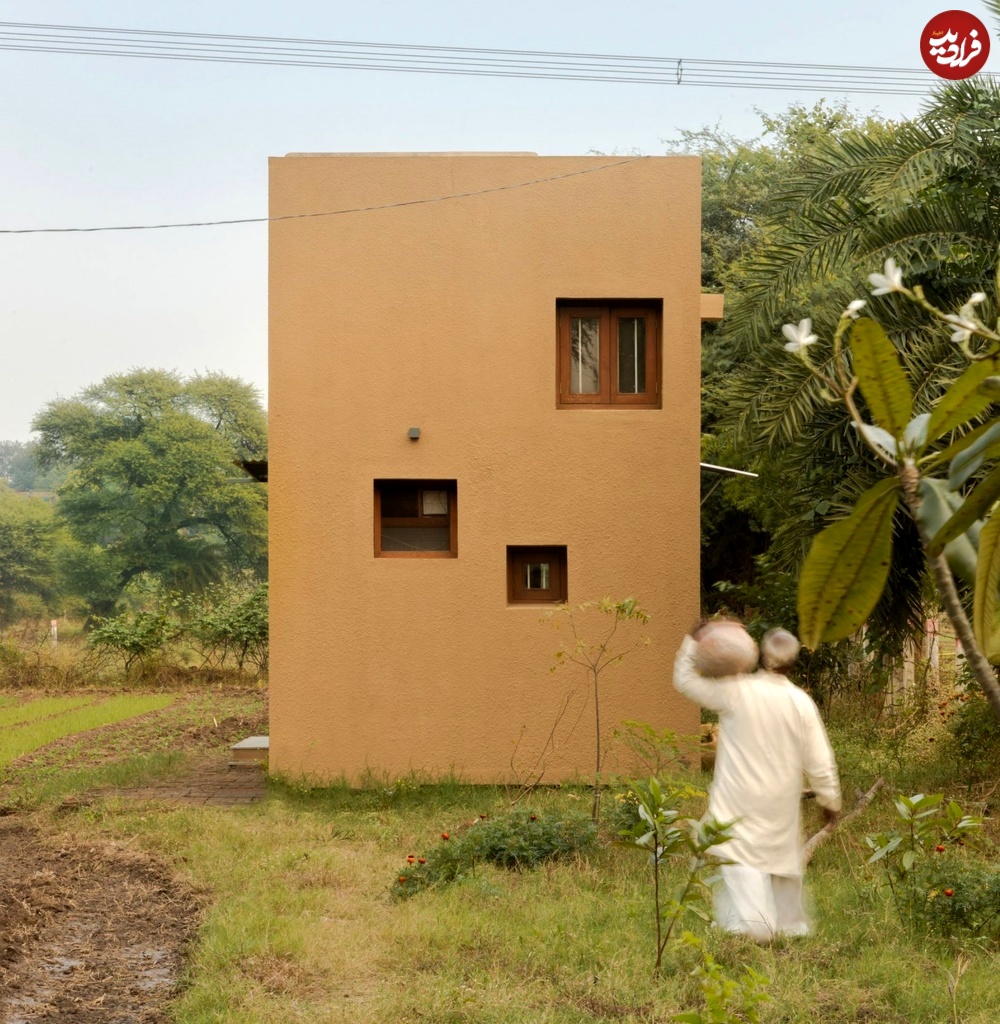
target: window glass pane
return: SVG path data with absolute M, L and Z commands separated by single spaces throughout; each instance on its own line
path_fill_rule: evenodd
M 445 527 L 424 527 L 381 526 L 381 551 L 450 551 L 449 529 Z
M 570 317 L 570 353 L 571 357 L 570 394 L 597 394 L 600 390 L 599 359 L 600 361 L 600 317 Z
M 383 485 L 381 489 L 381 512 L 383 518 L 415 518 L 419 516 L 419 489 L 415 486 L 398 486 Z
M 646 337 L 645 333 L 646 321 L 644 317 L 623 317 L 618 319 L 618 394 L 644 394 L 646 390 Z
M 550 564 L 546 562 L 529 562 L 525 564 L 525 588 L 529 589 L 546 590 L 550 589 Z
M 448 515 L 448 495 L 446 491 L 440 490 L 426 490 L 422 492 L 422 510 L 424 515 Z

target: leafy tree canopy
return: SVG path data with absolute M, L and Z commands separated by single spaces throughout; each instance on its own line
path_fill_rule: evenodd
M 36 454 L 41 466 L 61 465 L 71 470 L 59 492 L 58 513 L 68 526 L 75 544 L 63 553 L 64 573 L 75 578 L 77 593 L 90 594 L 92 607 L 104 607 L 138 577 L 145 575 L 172 589 L 196 590 L 232 571 L 247 570 L 261 577 L 266 573 L 266 497 L 261 485 L 242 482 L 238 460 L 266 458 L 266 418 L 255 389 L 245 382 L 217 373 L 186 379 L 171 371 L 137 369 L 108 377 L 72 398 L 51 401 L 34 420 L 33 427 L 40 435 Z
M 0 484 L 0 625 L 5 625 L 18 618 L 23 611 L 25 598 L 34 597 L 45 602 L 51 597 L 53 585 L 53 569 L 51 561 L 51 543 L 55 528 L 53 511 L 50 505 L 40 499 L 27 497 L 13 492 L 7 485 Z

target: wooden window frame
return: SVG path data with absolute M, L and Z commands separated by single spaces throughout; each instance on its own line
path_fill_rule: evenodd
M 457 480 L 393 478 L 389 479 L 375 479 L 374 484 L 374 555 L 378 558 L 454 558 L 458 556 L 457 531 Z M 381 543 L 382 525 L 413 527 L 440 527 L 438 519 L 421 515 L 415 518 L 393 519 L 383 524 L 381 509 L 381 488 L 387 485 L 409 485 L 421 492 L 426 490 L 445 491 L 448 497 L 449 550 L 416 550 L 408 551 L 382 550 Z
M 534 604 L 564 604 L 568 597 L 567 546 L 554 546 L 507 546 L 507 599 L 509 605 Z M 547 591 L 525 588 L 520 581 L 522 577 L 520 571 L 526 562 L 546 560 L 553 566 L 551 585 Z
M 557 305 L 557 408 L 661 408 L 662 320 L 662 302 L 650 300 L 558 300 Z M 570 389 L 571 367 L 571 321 L 573 317 L 597 317 L 599 321 L 599 356 L 600 390 L 594 394 L 571 394 Z M 619 319 L 639 316 L 646 317 L 646 372 L 647 392 L 643 394 L 622 393 L 617 390 L 618 326 Z

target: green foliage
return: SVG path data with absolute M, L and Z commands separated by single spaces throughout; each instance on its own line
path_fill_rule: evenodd
M 267 671 L 269 651 L 268 611 L 268 586 L 264 583 L 256 586 L 238 585 L 213 585 L 198 595 L 169 594 L 151 598 L 148 610 L 127 611 L 113 617 L 95 619 L 88 636 L 88 647 L 111 660 L 128 676 L 134 667 L 145 676 L 178 647 L 185 647 L 202 658 L 202 667 L 234 667 L 240 673 L 251 667 L 256 675 Z
M 730 437 L 736 465 L 762 471 L 762 499 L 783 514 L 772 530 L 771 561 L 795 572 L 814 526 L 804 516 L 806 510 L 828 502 L 820 521 L 836 517 L 883 474 L 881 461 L 850 426 L 846 410 L 829 405 L 823 382 L 792 361 L 776 366 L 778 325 L 809 316 L 820 335 L 831 336 L 846 304 L 861 294 L 866 273 L 892 256 L 905 268 L 908 282 L 923 288 L 928 300 L 941 309 L 955 309 L 974 292 L 986 293 L 984 321 L 995 317 L 994 265 L 1000 241 L 995 211 L 1000 203 L 1000 181 L 997 177 L 1000 88 L 986 79 L 939 86 L 917 119 L 901 124 L 833 132 L 814 141 L 773 202 L 779 214 L 770 222 L 758 254 L 743 267 L 743 286 L 730 294 L 720 340 L 733 354 L 733 369 L 725 383 L 726 415 L 720 431 Z M 931 414 L 926 441 L 950 440 L 952 430 L 970 431 L 993 399 L 977 387 L 997 366 L 973 364 L 916 310 L 888 295 L 869 298 L 868 307 L 902 358 L 916 415 Z M 877 609 L 872 634 L 891 637 L 919 624 L 924 561 L 912 537 L 895 544 L 888 585 Z M 890 415 L 872 383 L 857 410 L 894 435 L 904 425 L 901 409 Z M 828 375 L 836 371 L 837 354 L 824 342 L 813 347 L 816 367 Z M 865 372 L 856 358 L 854 369 L 860 378 Z M 761 512 L 761 526 L 768 528 L 766 509 Z M 902 541 L 909 528 L 896 524 Z
M 659 777 L 668 771 L 682 770 L 686 767 L 684 759 L 685 755 L 675 731 L 668 728 L 658 729 L 646 722 L 624 720 L 621 728 L 614 731 L 613 736 L 633 753 L 648 774 Z
M 939 895 L 933 883 L 955 870 L 950 864 L 943 877 L 939 866 L 931 866 L 931 860 L 955 847 L 963 847 L 967 837 L 981 829 L 983 818 L 966 815 L 956 801 L 945 802 L 942 794 L 917 794 L 910 797 L 899 795 L 893 800 L 902 828 L 867 836 L 865 842 L 872 851 L 867 864 L 882 863 L 893 901 L 902 922 L 916 932 L 944 919 L 932 905 Z M 947 899 L 954 896 L 954 886 L 946 880 L 939 894 Z M 970 907 L 976 898 L 971 887 L 962 906 Z
M 26 598 L 37 597 L 44 603 L 54 597 L 54 573 L 51 555 L 51 544 L 56 531 L 51 507 L 41 500 L 16 494 L 4 484 L 0 484 L 0 626 L 8 625 L 23 616 L 26 608 Z
M 705 874 L 715 862 L 709 851 L 731 839 L 731 823 L 722 824 L 712 819 L 700 821 L 682 815 L 675 805 L 695 792 L 691 786 L 664 786 L 652 776 L 647 783 L 633 782 L 631 788 L 636 800 L 639 820 L 634 827 L 621 833 L 630 846 L 649 852 L 653 879 L 652 896 L 656 921 L 656 939 L 654 975 L 660 971 L 664 953 L 675 927 L 683 915 L 692 914 L 706 922 L 710 917 L 704 905 L 712 896 Z M 661 867 L 665 860 L 682 858 L 689 864 L 687 876 L 672 897 L 666 899 L 661 890 Z
M 206 663 L 221 664 L 231 660 L 241 672 L 245 666 L 252 666 L 257 673 L 267 672 L 269 647 L 268 584 L 262 583 L 246 592 L 214 585 L 188 605 L 192 610 L 183 633 L 196 646 Z
M 567 625 L 571 638 L 562 643 L 556 652 L 553 672 L 561 665 L 571 663 L 584 668 L 593 688 L 595 735 L 595 770 L 593 790 L 592 819 L 596 824 L 599 813 L 602 779 L 603 754 L 600 713 L 600 682 L 603 672 L 609 667 L 620 664 L 629 652 L 649 644 L 649 638 L 632 631 L 619 635 L 619 628 L 630 622 L 641 628 L 649 621 L 650 615 L 640 607 L 634 597 L 617 601 L 606 597 L 598 601 L 586 602 L 578 606 L 562 605 L 550 614 L 557 628 Z M 595 612 L 605 617 L 605 621 L 591 628 L 591 621 Z
M 743 976 L 737 981 L 725 977 L 722 967 L 705 947 L 702 940 L 689 931 L 682 936 L 684 942 L 698 951 L 702 957 L 702 962 L 691 971 L 705 1000 L 705 1011 L 695 1011 L 674 1015 L 671 1019 L 679 1024 L 760 1024 L 759 1005 L 771 999 L 766 990 L 770 983 L 766 977 L 749 966 L 745 966 Z
M 864 623 L 880 598 L 888 576 L 892 545 L 893 520 L 900 493 L 899 481 L 893 477 L 876 484 L 862 496 L 851 515 L 829 527 L 817 536 L 803 565 L 799 585 L 798 617 L 801 639 L 805 646 L 815 648 L 822 642 L 835 642 L 849 637 Z
M 411 854 L 390 890 L 395 898 L 407 898 L 432 887 L 457 881 L 474 873 L 478 864 L 490 864 L 510 870 L 528 870 L 547 862 L 592 849 L 597 841 L 596 827 L 589 817 L 577 814 L 554 816 L 526 809 L 515 809 L 493 818 L 483 815 L 460 832 L 442 833 L 439 844 L 421 857 Z
M 40 436 L 36 457 L 43 466 L 59 465 L 72 470 L 59 491 L 58 511 L 76 542 L 75 575 L 99 577 L 80 581 L 80 591 L 100 595 L 93 610 L 106 615 L 130 583 L 145 575 L 167 588 L 194 592 L 234 571 L 248 570 L 263 576 L 266 563 L 266 502 L 263 488 L 243 482 L 238 460 L 263 457 L 266 450 L 266 421 L 255 390 L 241 381 L 216 373 L 185 380 L 177 374 L 154 370 L 136 370 L 111 376 L 71 398 L 50 402 L 32 424 Z M 109 577 L 114 579 L 114 596 L 106 594 Z
M 968 783 L 994 778 L 1000 759 L 1000 725 L 987 702 L 977 690 L 967 690 L 958 700 L 958 709 L 949 720 L 949 728 L 954 739 L 960 767 Z
M 97 620 L 88 636 L 88 643 L 95 650 L 119 660 L 126 676 L 134 665 L 147 666 L 150 660 L 161 657 L 166 646 L 177 638 L 177 625 L 160 612 L 124 613 L 114 618 Z

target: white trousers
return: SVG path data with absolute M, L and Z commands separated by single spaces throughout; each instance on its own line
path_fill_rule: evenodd
M 760 942 L 770 942 L 779 936 L 802 936 L 809 933 L 809 925 L 803 903 L 802 877 L 773 875 L 739 864 L 729 864 L 720 866 L 720 879 L 713 884 L 713 901 L 717 926 L 725 931 L 745 934 Z

